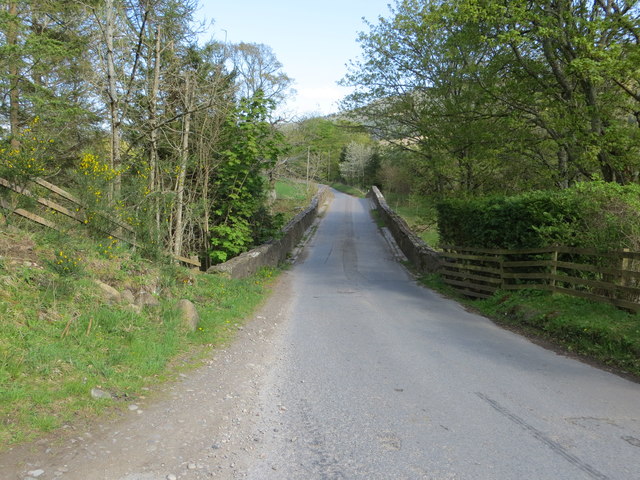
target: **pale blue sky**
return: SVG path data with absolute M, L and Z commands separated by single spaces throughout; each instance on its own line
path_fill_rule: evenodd
M 201 7 L 197 13 L 196 19 L 214 21 L 205 36 L 233 43 L 245 42 L 262 43 L 270 46 L 283 66 L 283 70 L 295 80 L 296 97 L 288 101 L 288 109 L 298 115 L 314 113 L 325 114 L 336 112 L 338 108 L 337 103 L 349 90 L 336 84 L 346 73 L 346 64 L 360 54 L 360 48 L 356 41 L 358 31 L 369 31 L 361 18 L 376 24 L 379 16 L 389 17 L 388 3 L 394 4 L 394 0 L 261 0 L 200 0 Z

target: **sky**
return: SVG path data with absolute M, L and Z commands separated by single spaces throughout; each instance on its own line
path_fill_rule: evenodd
M 360 55 L 360 47 L 356 40 L 358 32 L 369 30 L 362 18 L 377 25 L 378 16 L 389 17 L 389 0 L 200 0 L 200 7 L 196 14 L 196 21 L 213 22 L 200 37 L 204 40 L 211 39 L 233 43 L 261 43 L 270 46 L 278 59 L 283 65 L 283 71 L 294 80 L 294 87 L 298 94 L 287 102 L 285 109 L 296 116 L 325 115 L 339 111 L 338 102 L 352 90 L 335 84 L 347 73 L 346 64 Z

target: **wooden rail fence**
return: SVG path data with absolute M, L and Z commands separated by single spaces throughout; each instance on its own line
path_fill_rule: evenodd
M 635 311 L 640 311 L 640 252 L 620 251 L 602 252 L 592 249 L 583 249 L 558 246 L 534 249 L 507 250 L 444 246 L 442 254 L 442 264 L 440 272 L 445 283 L 453 287 L 464 295 L 475 298 L 486 298 L 499 290 L 540 289 L 612 304 L 618 307 Z
M 0 186 L 19 195 L 28 198 L 41 207 L 38 213 L 22 208 L 18 208 L 5 199 L 0 197 L 0 207 L 11 214 L 19 216 L 42 226 L 62 232 L 64 229 L 60 223 L 44 216 L 49 212 L 61 215 L 85 226 L 89 220 L 87 209 L 81 200 L 63 189 L 40 178 L 31 179 L 30 183 L 41 192 L 47 192 L 52 195 L 48 198 L 34 191 L 27 189 L 25 185 L 19 185 L 0 177 Z M 103 224 L 108 226 L 104 233 L 135 247 L 140 247 L 136 241 L 134 228 L 116 217 L 98 213 Z M 201 267 L 200 262 L 181 256 L 173 256 L 173 258 L 190 266 Z

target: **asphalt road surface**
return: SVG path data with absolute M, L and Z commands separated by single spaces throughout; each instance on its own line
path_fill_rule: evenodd
M 0 455 L 0 480 L 23 480 L 27 478 L 75 480 L 192 480 L 216 478 L 262 480 L 405 479 L 520 480 L 640 479 L 640 385 L 547 350 L 417 285 L 393 255 L 370 215 L 368 201 L 336 193 L 334 201 L 296 265 L 282 275 L 267 305 L 239 331 L 235 343 L 215 353 L 204 367 L 182 376 L 178 382 L 150 395 L 116 421 L 105 420 L 96 425 L 70 426 L 66 431 Z
M 640 479 L 640 386 L 542 348 L 415 284 L 402 266 L 395 262 L 372 220 L 367 201 L 338 194 L 310 246 L 306 260 L 294 268 L 294 293 L 282 356 L 262 394 L 262 405 L 273 407 L 264 413 L 262 429 L 268 433 L 262 449 L 262 457 L 248 470 L 249 479 Z

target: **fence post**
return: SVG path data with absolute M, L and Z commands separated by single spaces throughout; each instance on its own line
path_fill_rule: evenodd
M 558 247 L 554 246 L 553 248 L 551 260 L 552 261 L 551 270 L 551 274 L 552 278 L 550 280 L 551 291 L 555 291 L 556 287 L 556 281 L 555 277 L 557 274 L 558 251 Z
M 621 271 L 620 286 L 627 286 L 627 281 L 628 277 L 626 272 L 630 267 L 630 259 L 624 255 L 624 253 L 631 251 L 627 247 L 622 249 L 623 254 L 621 259 L 620 267 Z

